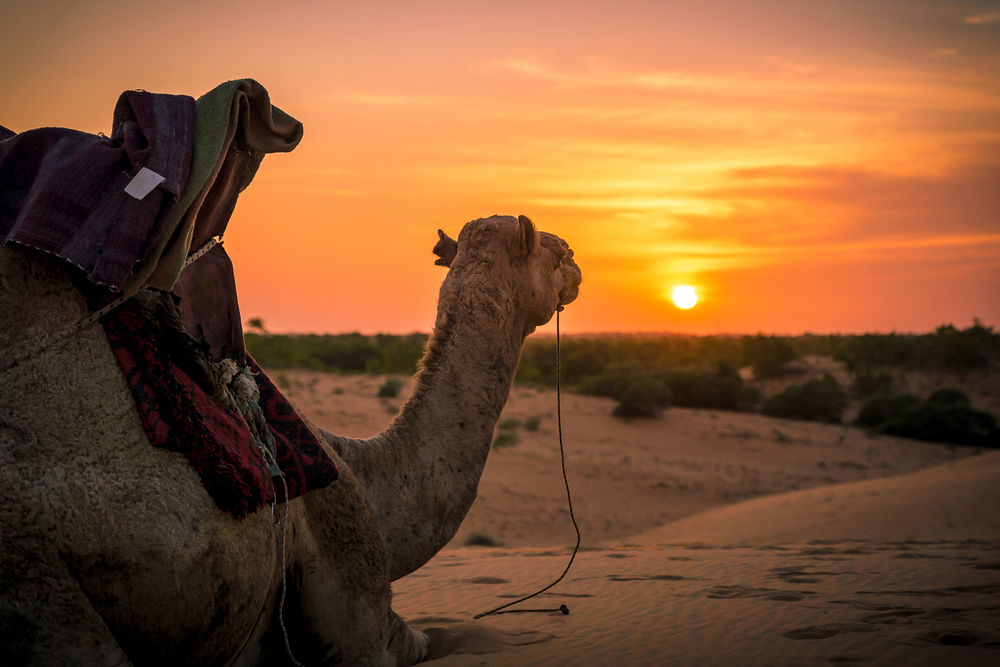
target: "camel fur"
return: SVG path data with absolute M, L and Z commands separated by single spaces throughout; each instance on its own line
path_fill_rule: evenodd
M 125 380 L 100 327 L 92 326 L 25 363 L 0 372 L 0 665 L 174 665 L 239 666 L 289 664 L 279 624 L 282 505 L 238 521 L 215 505 L 183 455 L 149 445 Z M 390 582 L 422 566 L 454 535 L 475 497 L 496 421 L 508 395 L 524 338 L 576 296 L 581 275 L 564 241 L 536 231 L 528 219 L 496 216 L 467 224 L 456 242 L 442 235 L 450 270 L 441 288 L 436 324 L 411 398 L 386 431 L 366 441 L 318 433 L 342 473 L 334 484 L 290 501 L 285 573 L 289 583 L 283 618 L 295 658 L 307 665 L 411 665 L 427 655 L 427 637 L 410 629 L 392 610 Z M 38 251 L 9 245 L 0 251 L 0 356 L 88 315 L 73 268 Z

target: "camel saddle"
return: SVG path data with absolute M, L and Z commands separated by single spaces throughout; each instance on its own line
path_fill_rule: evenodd
M 269 469 L 243 416 L 213 399 L 213 386 L 203 371 L 207 362 L 228 359 L 253 374 L 266 427 L 291 498 L 333 482 L 339 473 L 314 434 L 245 351 L 232 262 L 220 243 L 184 268 L 188 256 L 224 234 L 240 193 L 250 184 L 266 153 L 292 151 L 302 138 L 302 124 L 271 104 L 267 91 L 256 81 L 248 79 L 226 82 L 199 98 L 134 91 L 123 92 L 115 106 L 111 136 L 94 135 L 63 128 L 42 128 L 17 134 L 0 126 L 0 245 L 13 241 L 61 257 L 79 270 L 72 273 L 93 309 L 142 290 L 167 294 L 180 311 L 170 315 L 170 307 L 149 308 L 133 298 L 101 319 L 116 357 L 124 372 L 151 443 L 185 453 L 220 508 L 242 517 L 274 502 L 275 493 Z

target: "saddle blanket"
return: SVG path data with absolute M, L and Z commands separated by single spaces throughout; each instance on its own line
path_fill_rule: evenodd
M 141 306 L 130 300 L 101 320 L 113 351 L 131 390 L 146 433 L 151 443 L 184 454 L 198 473 L 206 489 L 220 508 L 239 519 L 284 498 L 276 490 L 263 457 L 242 417 L 210 396 L 171 360 L 157 340 L 157 332 L 144 316 Z M 259 406 L 263 411 L 268 428 L 275 439 L 278 465 L 284 474 L 290 500 L 314 489 L 324 488 L 337 479 L 339 471 L 316 437 L 293 407 L 248 354 L 247 360 L 260 392 Z

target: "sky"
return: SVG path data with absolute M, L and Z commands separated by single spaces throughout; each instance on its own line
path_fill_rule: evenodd
M 497 213 L 526 216 L 569 242 L 585 277 L 578 300 L 561 315 L 565 332 L 799 333 L 924 332 L 944 323 L 1000 325 L 1000 0 L 773 0 L 489 2 L 152 2 L 19 0 L 3 9 L 4 39 L 0 41 L 0 124 L 16 131 L 52 125 L 108 134 L 116 97 L 128 89 L 199 96 L 229 78 L 254 78 L 268 89 L 273 103 L 304 123 L 304 140 L 292 154 L 269 155 L 237 206 L 224 241 L 234 262 L 243 320 L 259 316 L 271 332 L 429 332 L 443 270 L 431 253 L 439 227 L 455 237 L 465 222 Z M 687 311 L 673 306 L 668 294 L 681 284 L 695 287 L 700 303 Z

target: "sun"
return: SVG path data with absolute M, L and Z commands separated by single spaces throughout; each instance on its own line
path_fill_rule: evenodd
M 674 304 L 679 308 L 687 310 L 693 307 L 698 301 L 698 295 L 693 287 L 686 285 L 681 285 L 674 288 L 671 295 Z

